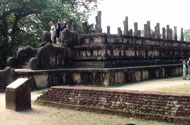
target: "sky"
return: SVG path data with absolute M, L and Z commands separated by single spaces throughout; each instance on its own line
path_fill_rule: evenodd
M 103 32 L 107 32 L 106 28 L 107 26 L 111 26 L 111 33 L 117 33 L 117 28 L 120 27 L 123 29 L 123 21 L 125 18 L 125 16 L 128 16 L 129 24 L 129 28 L 135 29 L 134 28 L 134 22 L 138 22 L 138 26 L 140 30 L 142 30 L 144 26 L 144 25 L 147 21 L 151 21 L 151 28 L 153 29 L 157 22 L 159 22 L 161 27 L 166 27 L 166 25 L 170 25 L 170 29 L 177 25 L 178 31 L 178 35 L 180 31 L 180 28 L 189 29 L 190 29 L 190 0 L 103 0 L 99 6 L 97 10 L 102 11 L 102 24 Z M 95 18 L 96 14 L 90 17 L 89 22 L 91 23 L 95 23 Z

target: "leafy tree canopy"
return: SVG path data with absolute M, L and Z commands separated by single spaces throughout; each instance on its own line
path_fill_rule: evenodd
M 184 37 L 185 41 L 190 42 L 190 29 L 188 29 L 184 31 Z
M 70 20 L 75 23 L 76 23 L 79 30 L 80 30 L 81 26 L 81 22 L 86 21 L 87 21 L 88 17 L 88 15 L 96 10 L 99 1 L 95 0 L 0 0 L 0 66 L 4 65 L 5 67 L 6 58 L 13 55 L 17 49 L 23 46 L 29 45 L 33 46 L 37 46 L 43 30 L 49 30 L 48 22 L 52 20 L 55 24 L 56 23 L 58 19 L 65 19 Z

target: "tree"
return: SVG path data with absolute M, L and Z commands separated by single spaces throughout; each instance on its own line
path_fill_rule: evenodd
M 185 41 L 186 41 L 190 42 L 190 29 L 188 29 L 184 31 L 184 37 Z
M 98 3 L 97 1 L 89 0 L 0 0 L 0 67 L 5 65 L 6 61 L 6 57 L 14 55 L 17 49 L 23 46 L 29 45 L 33 46 L 37 46 L 43 30 L 49 30 L 48 22 L 51 21 L 56 22 L 58 18 L 59 19 L 66 19 L 71 20 L 78 25 L 79 29 L 80 29 L 82 20 L 83 21 L 87 21 L 88 15 L 92 12 L 89 8 L 92 6 L 93 9 L 96 9 Z

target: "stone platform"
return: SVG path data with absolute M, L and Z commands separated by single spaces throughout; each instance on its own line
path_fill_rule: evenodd
M 130 82 L 141 81 L 145 80 L 162 78 L 173 77 L 181 75 L 182 71 L 181 66 L 181 64 L 169 64 L 165 65 L 141 66 L 128 67 L 110 68 L 68 68 L 56 69 L 42 70 L 20 69 L 15 69 L 15 77 L 27 77 L 32 79 L 33 83 L 33 88 L 43 88 L 58 85 L 90 85 L 107 86 L 112 85 L 125 84 Z

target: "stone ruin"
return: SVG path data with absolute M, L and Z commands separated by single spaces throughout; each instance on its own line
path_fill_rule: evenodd
M 184 41 L 183 33 L 183 29 L 181 29 L 181 37 L 177 39 L 177 26 L 172 30 L 168 24 L 166 28 L 162 28 L 162 34 L 159 22 L 154 28 L 154 31 L 151 30 L 150 21 L 148 21 L 144 26 L 144 33 L 138 29 L 138 23 L 134 23 L 134 29 L 129 29 L 128 22 L 128 17 L 125 17 L 124 23 L 124 29 L 122 32 L 121 28 L 118 28 L 118 34 L 110 34 L 110 26 L 107 27 L 107 33 L 102 33 L 101 20 L 101 12 L 98 12 L 96 19 L 96 32 L 91 34 L 88 32 L 89 28 L 84 22 L 83 27 L 84 32 L 79 39 L 75 32 L 67 29 L 63 34 L 65 35 L 63 41 L 67 43 L 67 45 L 56 45 L 52 44 L 47 33 L 44 39 L 45 44 L 39 48 L 26 47 L 26 48 L 18 51 L 16 57 L 9 57 L 7 65 L 15 69 L 14 78 L 25 77 L 31 78 L 33 81 L 33 87 L 36 88 L 48 87 L 54 85 L 76 85 L 80 84 L 87 85 L 104 85 L 106 86 L 131 82 L 134 81 L 139 81 L 160 78 L 179 76 L 182 74 L 182 70 L 181 65 L 183 60 L 187 60 L 190 56 L 190 43 Z
M 7 109 L 11 109 L 17 111 L 19 111 L 31 109 L 31 97 L 30 80 L 27 78 L 20 78 L 18 79 L 6 87 L 6 107 Z

